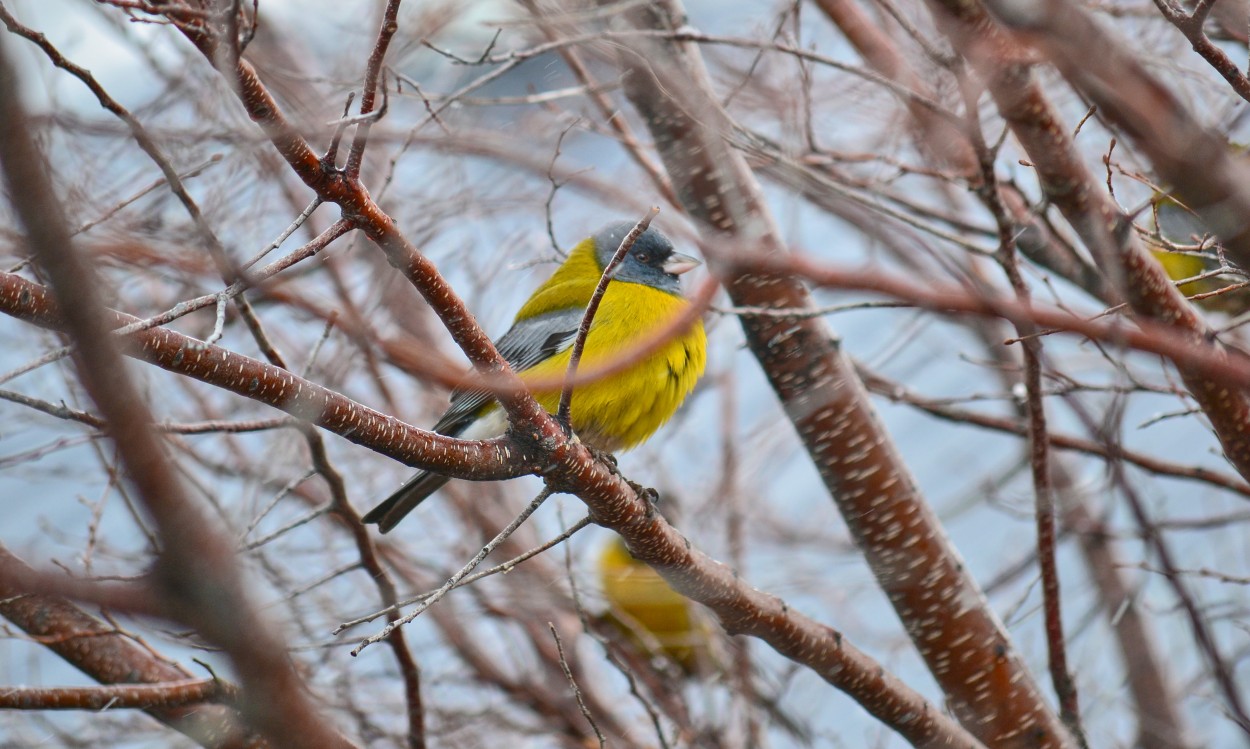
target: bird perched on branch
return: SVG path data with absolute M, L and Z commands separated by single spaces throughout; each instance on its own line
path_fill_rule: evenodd
M 613 536 L 601 552 L 598 562 L 600 583 L 608 608 L 603 618 L 623 633 L 637 650 L 646 656 L 667 658 L 677 665 L 685 675 L 691 676 L 710 672 L 720 658 L 714 648 L 715 630 L 693 603 L 674 590 L 655 570 L 633 556 L 619 536 Z
M 722 630 L 702 608 L 680 594 L 654 569 L 632 555 L 622 538 L 614 534 L 601 551 L 597 564 L 600 587 L 608 608 L 597 620 L 623 635 L 630 648 L 663 674 L 674 674 L 693 679 L 715 680 L 725 675 L 731 663 L 729 645 Z M 789 714 L 778 704 L 779 700 L 753 678 L 741 686 L 753 708 L 761 709 L 775 725 L 805 745 L 812 744 L 811 728 Z M 677 691 L 671 681 L 665 680 L 661 692 L 670 694 Z M 627 659 L 627 664 L 634 673 L 641 675 L 640 669 Z M 691 745 L 703 745 L 694 740 Z
M 1238 315 L 1250 309 L 1250 289 L 1245 288 L 1246 275 L 1238 269 L 1221 265 L 1221 260 L 1207 242 L 1207 228 L 1194 213 L 1171 197 L 1158 192 L 1153 199 L 1154 217 L 1158 241 L 1149 240 L 1153 255 L 1173 281 L 1180 282 L 1177 289 L 1201 308 L 1230 315 Z M 1222 270 L 1230 270 L 1230 273 L 1215 273 Z
M 620 371 L 573 388 L 569 420 L 574 434 L 588 445 L 605 453 L 634 447 L 646 440 L 673 415 L 703 372 L 706 361 L 706 335 L 699 320 L 653 352 Z M 608 225 L 578 244 L 520 309 L 510 330 L 495 342 L 498 350 L 523 381 L 557 382 L 565 374 L 584 313 L 604 270 L 634 225 L 626 221 Z M 632 355 L 630 351 L 670 323 L 689 306 L 681 294 L 679 276 L 700 264 L 696 259 L 676 252 L 669 238 L 650 227 L 639 236 L 615 270 L 586 336 L 579 372 Z M 502 435 L 507 427 L 507 416 L 488 391 L 470 388 L 453 391 L 450 408 L 433 427 L 433 432 L 467 439 L 484 439 Z M 448 476 L 421 471 L 364 517 L 365 523 L 376 523 L 383 534 L 391 530 L 409 512 L 448 480 Z M 560 399 L 559 386 L 533 393 L 545 410 L 555 413 Z

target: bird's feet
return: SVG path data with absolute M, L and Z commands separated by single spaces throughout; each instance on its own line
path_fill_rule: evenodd
M 571 424 L 571 417 L 565 417 L 559 414 L 552 414 L 553 418 L 563 431 L 566 438 L 571 441 L 576 439 L 576 435 L 573 430 Z
M 648 503 L 649 509 L 653 510 L 657 507 L 660 497 L 657 490 L 653 488 L 644 486 L 631 480 L 626 479 L 627 484 L 634 490 L 637 495 Z
M 594 458 L 608 466 L 614 474 L 619 474 L 617 458 L 612 453 L 600 450 L 589 445 L 586 445 L 587 449 L 590 451 Z

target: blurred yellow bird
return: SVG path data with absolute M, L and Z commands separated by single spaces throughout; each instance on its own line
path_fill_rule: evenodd
M 1194 254 L 1152 248 L 1152 253 L 1162 266 L 1169 278 L 1175 281 L 1183 281 L 1219 269 L 1219 261 L 1215 256 L 1201 257 Z M 1250 292 L 1245 287 L 1228 291 L 1192 301 L 1204 309 L 1235 315 L 1250 310 Z M 1177 289 L 1187 297 L 1216 292 L 1245 280 L 1229 274 L 1221 274 L 1179 284 Z
M 677 664 L 687 675 L 706 673 L 714 663 L 713 641 L 715 636 L 711 625 L 693 603 L 678 593 L 652 568 L 632 555 L 621 538 L 614 535 L 601 552 L 598 562 L 600 582 L 608 608 L 605 618 L 619 629 L 644 655 L 665 657 Z
M 706 360 L 706 336 L 700 320 L 663 346 L 625 369 L 600 380 L 574 387 L 570 415 L 572 431 L 587 445 L 606 452 L 629 449 L 643 442 L 671 418 L 704 371 Z M 566 259 L 520 309 L 510 330 L 495 342 L 498 350 L 523 380 L 555 382 L 565 373 L 581 319 L 605 268 L 634 224 L 626 222 L 611 223 L 575 246 Z M 658 230 L 649 228 L 640 235 L 615 271 L 588 332 L 581 361 L 581 372 L 618 359 L 682 313 L 689 305 L 681 294 L 679 275 L 700 265 L 696 259 L 676 252 L 670 240 Z M 506 415 L 488 392 L 478 389 L 459 389 L 452 393 L 450 408 L 434 426 L 432 431 L 466 439 L 483 439 L 503 435 L 507 426 Z M 444 475 L 422 471 L 364 516 L 365 523 L 376 523 L 383 534 L 391 530 L 402 518 L 449 479 Z M 533 393 L 547 411 L 555 413 L 561 393 L 558 388 Z
M 599 582 L 608 607 L 601 619 L 619 631 L 640 654 L 650 659 L 661 658 L 676 665 L 685 676 L 708 679 L 724 673 L 729 666 L 728 644 L 721 630 L 703 609 L 678 593 L 653 568 L 632 556 L 622 538 L 614 534 L 601 551 L 598 561 Z M 753 706 L 762 709 L 775 725 L 799 740 L 802 745 L 811 745 L 811 732 L 808 726 L 786 713 L 777 703 L 777 699 L 766 695 L 766 690 L 753 684 L 748 688 L 753 696 Z
M 1155 217 L 1157 230 L 1166 243 L 1153 243 L 1152 254 L 1173 281 L 1184 281 L 1220 268 L 1219 259 L 1213 251 L 1174 251 L 1171 247 L 1189 245 L 1202 241 L 1207 232 L 1205 226 L 1187 209 L 1168 196 L 1160 194 L 1155 197 Z M 1194 300 L 1195 304 L 1204 309 L 1234 315 L 1250 310 L 1250 289 L 1240 288 Z M 1178 289 L 1187 297 L 1213 293 L 1247 279 L 1230 274 L 1219 274 L 1177 285 Z

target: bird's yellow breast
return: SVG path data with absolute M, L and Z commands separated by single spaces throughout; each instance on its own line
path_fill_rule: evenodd
M 703 373 L 706 362 L 706 337 L 701 321 L 696 321 L 688 330 L 627 369 L 592 383 L 575 386 L 571 407 L 572 428 L 580 439 L 603 451 L 627 450 L 646 440 L 672 416 Z M 681 297 L 642 284 L 614 282 L 608 286 L 588 334 L 578 371 L 587 371 L 606 362 L 613 362 L 669 323 L 687 307 L 688 302 Z M 527 370 L 522 374 L 546 379 L 564 374 L 572 351 L 567 350 Z M 553 413 L 558 405 L 559 391 L 535 392 L 538 403 Z

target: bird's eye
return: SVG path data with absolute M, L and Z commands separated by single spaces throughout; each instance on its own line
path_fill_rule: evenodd
M 643 252 L 636 256 L 639 261 L 645 264 L 649 263 L 651 259 L 650 253 Z

